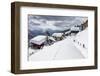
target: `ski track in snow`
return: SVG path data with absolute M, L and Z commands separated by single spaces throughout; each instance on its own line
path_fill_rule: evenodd
M 38 52 L 35 53 L 30 56 L 29 57 L 29 61 L 46 61 L 55 60 L 59 60 L 74 59 L 81 59 L 85 57 L 80 53 L 79 49 L 76 48 L 72 41 L 73 41 L 73 38 L 69 36 L 64 39 L 65 40 L 59 41 L 50 46 L 44 46 L 44 48 L 40 50 L 37 50 Z M 31 49 L 29 48 L 29 53 L 33 51 L 37 51 L 33 49 Z

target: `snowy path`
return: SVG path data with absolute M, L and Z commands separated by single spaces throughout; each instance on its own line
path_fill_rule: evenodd
M 71 37 L 67 37 L 67 38 L 61 41 L 57 42 L 50 46 L 46 46 L 42 49 L 40 50 L 36 53 L 30 56 L 29 59 L 31 61 L 38 61 L 53 60 L 62 60 L 71 59 L 75 59 L 84 58 L 82 54 L 80 52 L 74 45 L 72 41 L 72 38 Z M 28 50 L 30 51 L 31 50 L 32 52 L 32 49 Z

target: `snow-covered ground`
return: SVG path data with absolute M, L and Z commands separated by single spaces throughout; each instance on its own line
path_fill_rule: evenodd
M 75 48 L 78 48 L 84 57 L 87 58 L 88 56 L 88 28 L 87 28 L 81 32 L 78 33 L 74 39 L 76 41 L 72 43 L 77 47 Z M 84 46 L 83 47 L 83 45 L 84 45 Z
M 82 54 L 80 50 L 81 49 L 79 49 L 75 46 L 73 42 L 73 38 L 70 36 L 66 37 L 64 40 L 60 41 L 59 41 L 50 46 L 44 46 L 43 49 L 37 50 L 36 50 L 29 48 L 29 53 L 31 53 L 35 51 L 39 51 L 29 56 L 29 61 L 44 61 L 55 60 L 59 60 L 74 59 L 78 59 L 85 58 Z

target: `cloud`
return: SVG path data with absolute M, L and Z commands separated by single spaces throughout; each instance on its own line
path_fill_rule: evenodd
M 69 20 L 74 20 L 76 18 L 73 16 L 56 16 L 44 15 L 29 15 L 29 19 L 32 18 L 30 19 L 35 19 L 39 20 L 42 19 L 52 21 L 62 21 L 66 20 L 71 21 Z
M 37 27 L 44 29 L 48 28 L 47 29 L 49 28 L 50 29 L 59 29 L 59 26 L 61 28 L 74 26 L 75 25 L 80 25 L 87 20 L 88 20 L 88 17 L 76 16 L 52 16 L 48 15 L 50 16 L 46 15 L 29 15 L 28 18 L 29 29 L 32 29 L 30 30 L 35 29 L 37 28 L 34 28 L 34 26 Z

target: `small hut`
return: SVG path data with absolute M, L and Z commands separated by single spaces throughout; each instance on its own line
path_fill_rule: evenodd
M 80 30 L 80 28 L 79 27 L 75 27 L 75 26 L 71 28 L 71 34 L 77 34 Z
M 53 44 L 56 40 L 51 36 L 49 36 L 47 42 L 49 45 Z
M 52 37 L 54 37 L 55 40 L 59 41 L 63 39 L 64 38 L 63 34 L 64 35 L 63 33 L 54 33 L 53 32 Z
M 33 38 L 30 40 L 31 48 L 38 49 L 44 48 L 43 47 L 46 40 L 46 36 L 42 35 L 38 35 L 40 36 L 37 36 Z
M 67 36 L 71 34 L 71 33 L 70 29 L 69 31 L 65 32 L 65 36 Z

